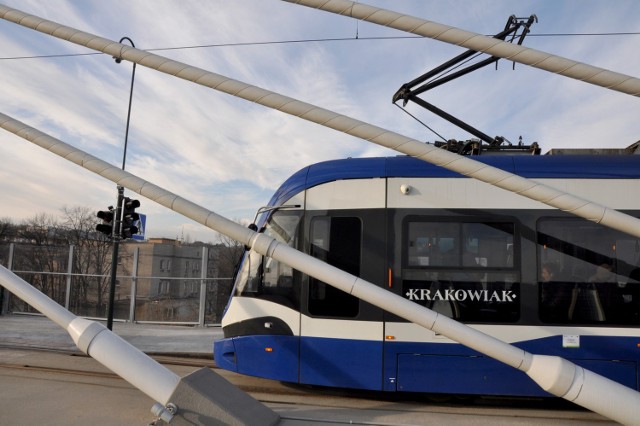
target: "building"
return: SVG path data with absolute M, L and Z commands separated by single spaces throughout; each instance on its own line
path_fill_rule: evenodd
M 135 320 L 194 322 L 198 321 L 202 290 L 205 289 L 204 301 L 206 322 L 219 322 L 231 288 L 231 277 L 220 277 L 220 253 L 227 248 L 221 245 L 214 245 L 202 243 L 184 244 L 177 240 L 162 238 L 151 238 L 144 242 L 130 242 L 122 244 L 119 259 L 119 276 L 136 277 L 131 284 L 136 286 L 131 290 L 121 288 L 120 294 L 130 291 L 135 297 Z M 122 284 L 127 287 L 124 278 Z

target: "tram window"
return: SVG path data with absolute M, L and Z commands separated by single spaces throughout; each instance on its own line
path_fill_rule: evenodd
M 291 267 L 272 258 L 263 256 L 254 251 L 249 251 L 244 257 L 242 266 L 236 280 L 236 295 L 264 298 L 282 304 L 290 306 L 299 306 L 299 289 L 293 283 L 294 271 Z M 292 211 L 276 211 L 269 219 L 263 232 L 277 241 L 293 247 L 297 247 L 298 225 L 301 217 L 300 212 Z
M 500 223 L 430 222 L 414 221 L 408 223 L 407 239 L 408 267 L 462 267 L 471 268 L 480 267 L 513 268 L 513 245 L 514 223 Z
M 418 217 L 405 223 L 404 264 L 402 289 L 404 297 L 442 314 L 465 322 L 488 323 L 509 323 L 518 321 L 520 314 L 519 272 L 514 269 L 515 224 L 508 222 L 467 222 L 425 221 Z
M 310 254 L 346 272 L 359 276 L 361 259 L 361 244 L 362 224 L 360 219 L 356 217 L 314 217 L 310 225 Z M 359 299 L 310 276 L 309 299 L 308 309 L 310 314 L 319 316 L 336 317 L 356 317 L 359 312 Z
M 550 323 L 570 323 L 632 325 L 640 324 L 640 239 L 623 233 L 582 219 L 544 219 L 538 222 L 537 234 L 540 290 L 539 295 L 540 316 L 542 321 Z

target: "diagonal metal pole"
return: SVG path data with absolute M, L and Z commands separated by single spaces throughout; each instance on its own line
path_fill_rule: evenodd
M 634 424 L 640 416 L 640 393 L 558 357 L 534 355 L 450 318 L 430 310 L 374 284 L 339 269 L 309 255 L 303 253 L 264 234 L 251 230 L 166 190 L 116 167 L 5 115 L 0 112 L 0 127 L 87 169 L 223 234 L 249 246 L 258 253 L 274 259 L 400 317 L 433 331 L 524 372 L 549 393 L 568 400 L 624 424 Z
M 640 79 L 542 51 L 511 43 L 469 31 L 404 14 L 349 0 L 281 0 L 286 2 L 309 7 L 356 19 L 365 21 L 459 46 L 544 70 L 550 72 L 635 96 L 640 96 Z
M 517 175 L 435 147 L 380 127 L 286 96 L 177 61 L 125 45 L 4 6 L 0 4 L 0 18 L 8 20 L 43 33 L 123 59 L 207 87 L 295 116 L 405 154 L 515 193 L 547 205 L 635 236 L 640 236 L 640 219 L 631 216 L 591 201 Z M 625 76 L 638 84 L 635 94 L 640 92 L 640 80 Z M 483 50 L 476 46 L 472 47 L 477 50 Z M 494 56 L 502 56 L 490 51 Z
M 258 234 L 195 204 L 126 172 L 4 115 L 0 113 L 0 126 L 67 159 L 213 229 L 250 246 L 259 253 L 281 261 L 300 271 L 415 323 L 434 331 L 525 372 L 545 390 L 623 423 L 632 424 L 640 415 L 640 394 L 626 387 L 602 377 L 560 358 L 533 355 L 434 312 L 396 295 L 282 244 L 263 234 Z M 126 46 L 35 17 L 23 20 L 28 15 L 18 12 L 20 16 L 15 22 L 28 22 L 28 26 L 49 34 L 114 55 L 111 51 L 117 48 L 124 59 L 131 53 L 131 61 L 238 96 L 414 156 L 500 187 L 511 190 L 553 206 L 569 206 L 577 214 L 635 235 L 639 235 L 637 219 L 554 189 L 478 163 L 472 160 L 458 162 L 457 156 L 369 124 L 200 69 L 132 48 L 125 50 Z M 0 5 L 0 16 L 7 18 L 6 7 Z M 503 184 L 505 180 L 516 182 L 516 186 Z M 597 217 L 591 217 L 588 213 L 602 213 Z M 615 399 L 605 397 L 615 394 Z

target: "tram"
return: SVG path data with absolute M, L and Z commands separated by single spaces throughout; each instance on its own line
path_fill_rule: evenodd
M 412 301 L 535 354 L 559 356 L 638 391 L 640 380 L 640 239 L 408 156 L 381 158 L 344 159 L 319 163 L 301 169 L 282 184 L 261 216 L 258 229 L 277 240 Z M 213 343 L 216 365 L 238 373 L 294 383 L 379 391 L 528 396 L 549 396 L 525 374 L 451 340 L 384 311 L 275 260 L 247 250 L 240 266 L 222 322 L 224 338 Z M 553 150 L 544 155 L 479 155 L 477 160 L 640 218 L 640 155 L 631 155 L 629 150 L 585 150 L 569 154 Z

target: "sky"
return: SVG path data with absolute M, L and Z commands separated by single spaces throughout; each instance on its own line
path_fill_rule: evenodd
M 391 99 L 400 86 L 462 52 L 462 48 L 334 14 L 274 0 L 111 0 L 4 0 L 5 5 L 116 41 L 127 35 L 136 47 L 323 107 L 422 141 L 440 140 L 430 130 L 392 104 Z M 311 163 L 347 157 L 393 156 L 397 153 L 358 139 L 138 65 L 135 76 L 125 170 L 233 220 L 248 222 L 288 176 Z M 0 19 L 0 111 L 119 167 L 122 163 L 132 65 L 126 61 L 118 64 L 110 57 Z M 539 143 L 544 153 L 553 148 L 625 148 L 640 139 L 640 99 L 519 64 L 500 61 L 497 68 L 490 66 L 424 94 L 423 98 L 492 136 L 503 136 L 512 142 Z M 549 1 L 519 0 L 369 0 L 369 4 L 486 35 L 502 31 L 509 16 L 538 18 L 524 44 L 533 48 L 640 78 L 639 34 L 611 35 L 549 36 L 555 34 L 640 33 L 640 2 L 633 0 L 565 0 Z M 99 211 L 115 203 L 116 185 L 6 131 L 0 130 L 0 217 L 20 222 L 41 213 L 59 215 L 62 208 L 81 206 Z M 146 237 L 181 238 L 215 243 L 217 233 L 127 190 L 127 195 L 142 201 L 138 211 L 147 214 Z M 406 109 L 445 138 L 465 140 L 472 136 L 424 110 L 409 104 Z

